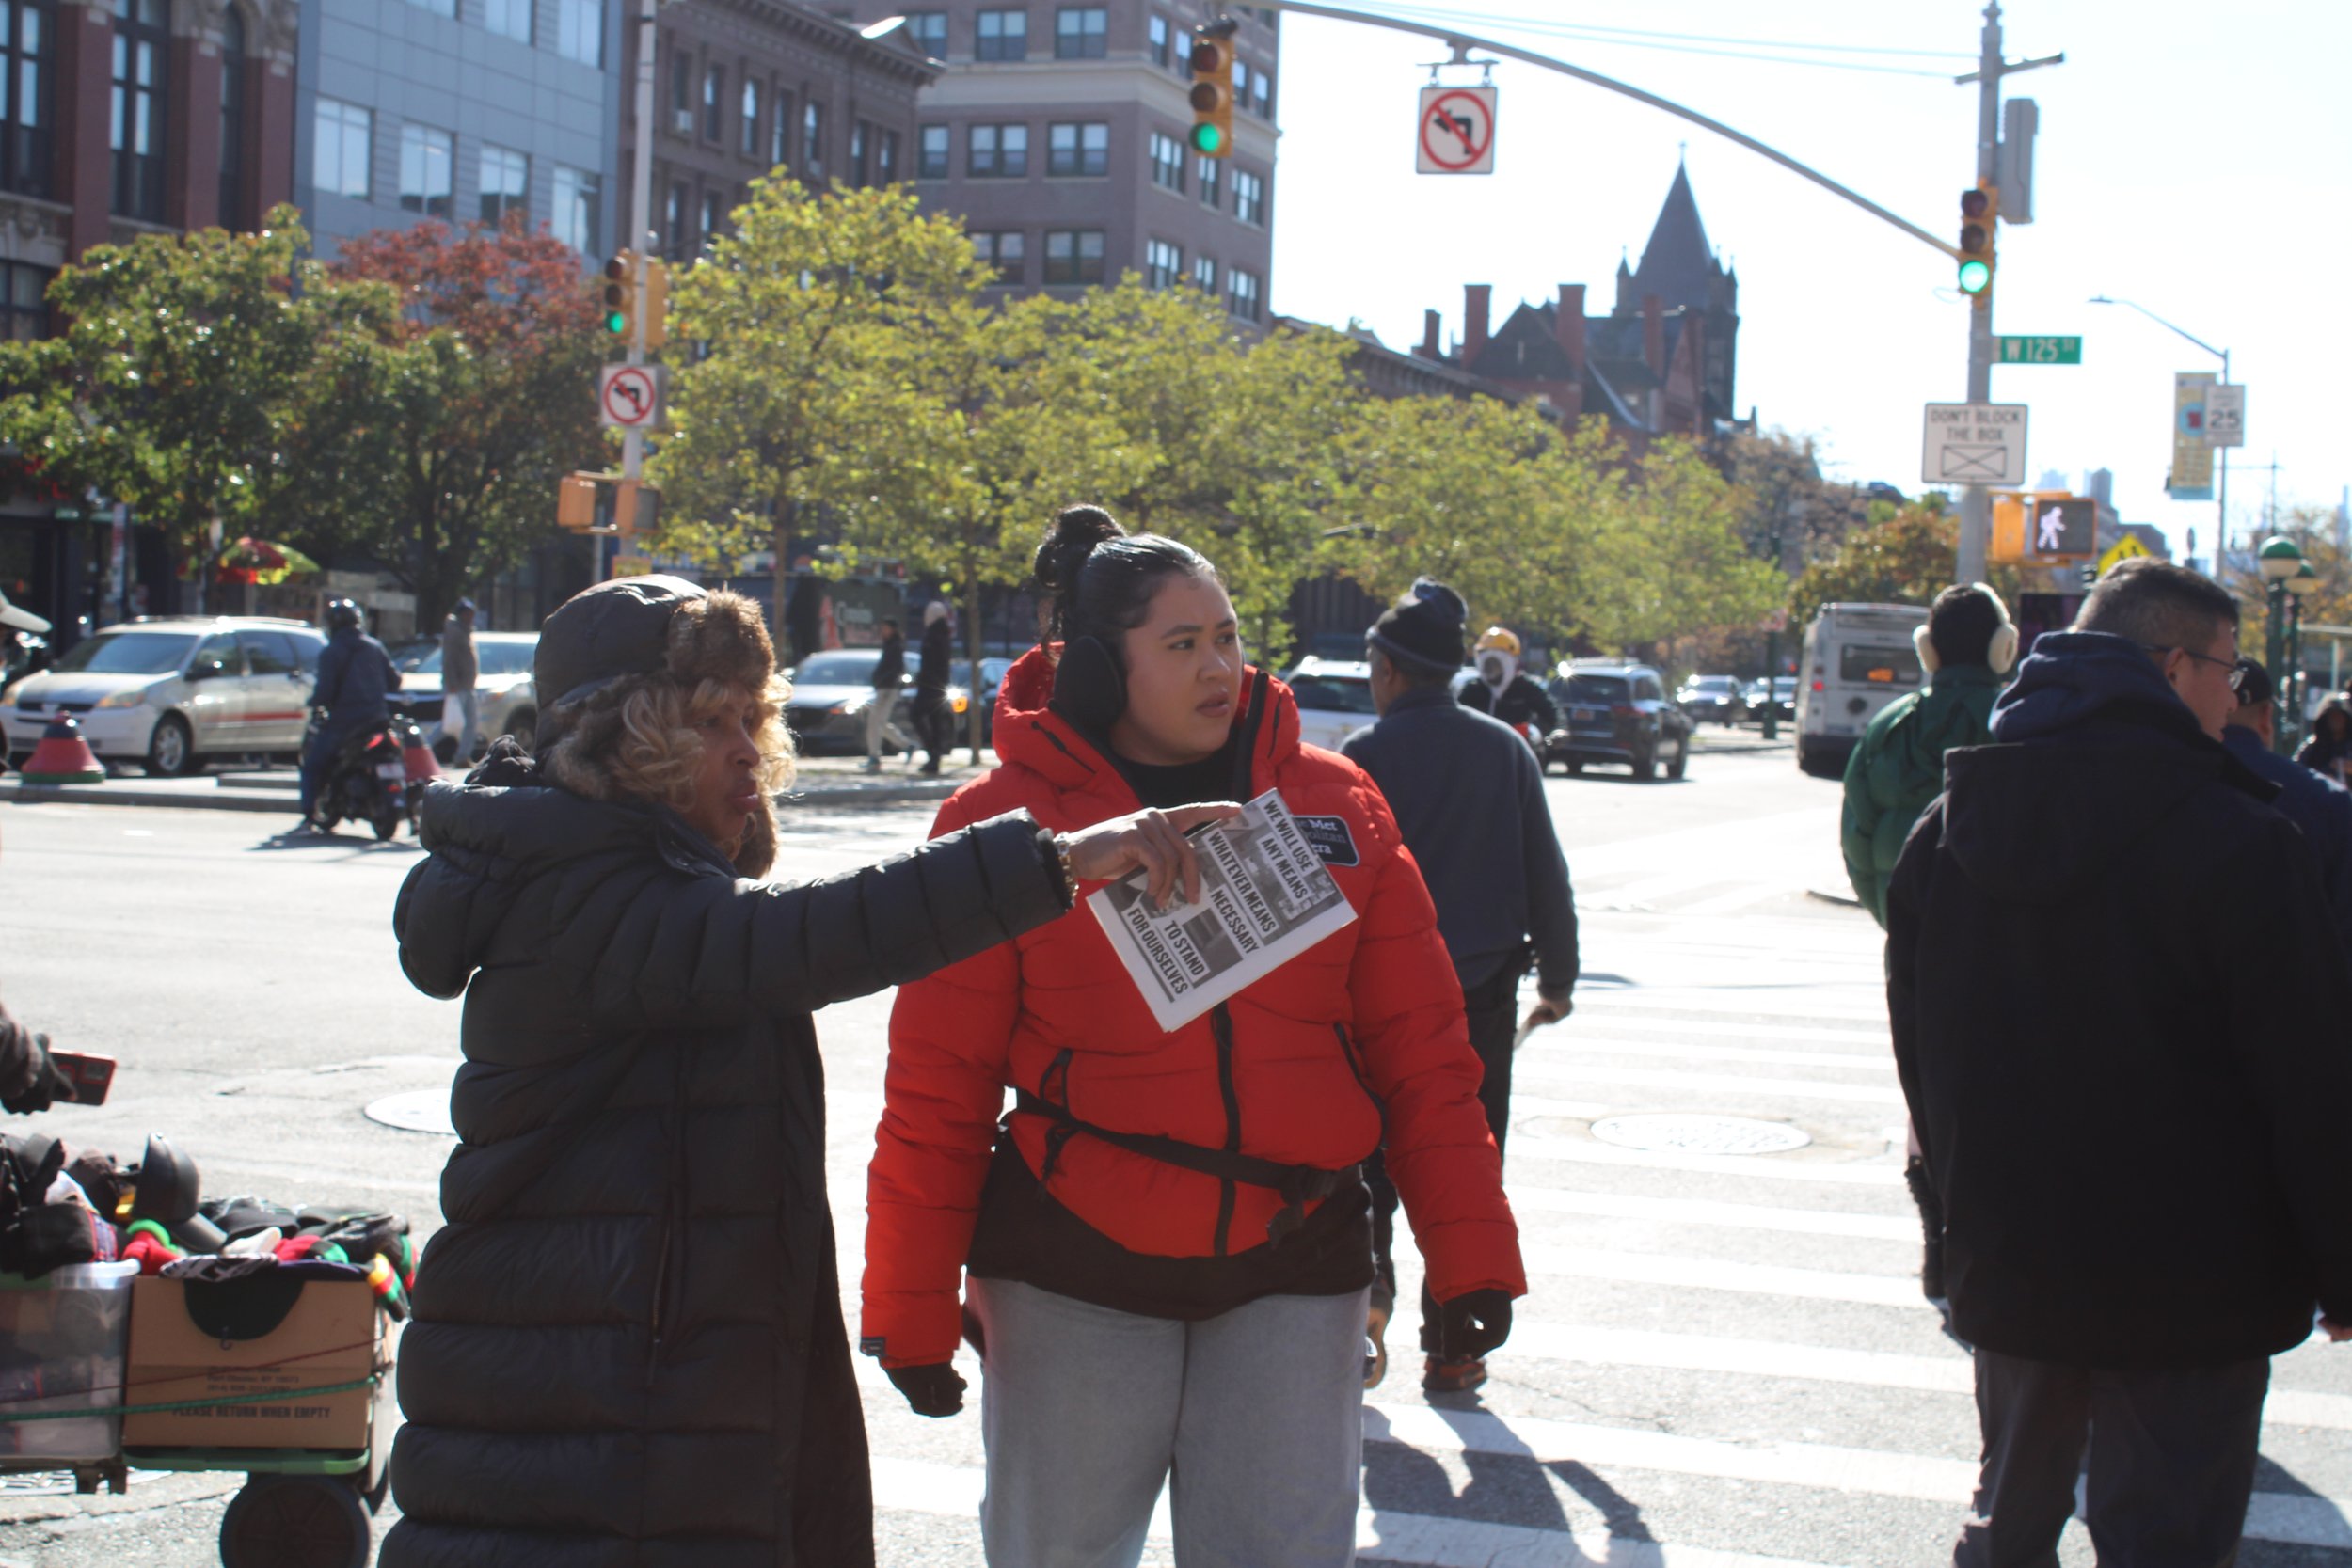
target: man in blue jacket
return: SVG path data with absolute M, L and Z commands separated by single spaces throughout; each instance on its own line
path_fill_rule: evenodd
M 384 645 L 364 632 L 362 609 L 350 598 L 336 598 L 326 607 L 330 637 L 320 653 L 310 705 L 323 716 L 304 753 L 299 781 L 300 831 L 314 831 L 317 793 L 341 747 L 355 734 L 389 720 L 388 697 L 399 685 L 399 675 Z
M 2332 780 L 2273 751 L 2275 716 L 2274 687 L 2265 664 L 2250 657 L 2240 657 L 2234 678 L 2236 704 L 2221 737 L 2232 755 L 2259 776 L 2280 787 L 2274 808 L 2294 822 L 2305 837 L 2338 930 L 2352 958 L 2352 793 Z

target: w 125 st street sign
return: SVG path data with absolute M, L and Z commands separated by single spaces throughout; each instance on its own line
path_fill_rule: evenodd
M 2019 364 L 2046 364 L 2074 365 L 2081 363 L 2081 338 L 2076 336 L 2003 335 L 1997 338 L 1996 363 L 2005 365 Z
M 1499 89 L 1492 87 L 1449 87 L 1434 85 L 1422 88 L 1417 146 L 1417 171 L 1425 174 L 1490 174 L 1494 170 L 1496 115 Z

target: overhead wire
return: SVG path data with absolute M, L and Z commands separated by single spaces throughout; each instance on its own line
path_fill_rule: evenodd
M 1957 60 L 1974 58 L 1955 52 L 1718 38 L 1525 19 L 1491 13 L 1470 13 L 1427 7 L 1391 4 L 1382 9 L 1400 20 L 1427 24 L 1472 24 L 1591 43 L 1747 61 L 1944 80 L 1948 73 L 1906 66 L 1804 57 L 1754 52 L 1757 50 L 1796 50 L 1890 56 L 1912 56 Z M 1737 47 L 1709 47 L 1717 43 Z

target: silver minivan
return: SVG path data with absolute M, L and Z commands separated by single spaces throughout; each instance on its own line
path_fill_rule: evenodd
M 308 718 L 308 702 L 325 637 L 307 623 L 271 618 L 223 616 L 145 617 L 105 627 L 77 643 L 47 670 L 22 678 L 0 693 L 0 730 L 11 759 L 31 752 L 47 724 L 61 712 L 78 720 L 82 736 L 102 762 L 142 764 L 151 774 L 176 775 L 197 771 L 212 757 L 298 754 Z

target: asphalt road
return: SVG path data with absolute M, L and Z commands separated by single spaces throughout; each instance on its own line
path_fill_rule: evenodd
M 1479 1396 L 1425 1399 L 1407 1353 L 1370 1399 L 1361 1543 L 1366 1563 L 1691 1568 L 1895 1567 L 1942 1560 L 1963 1510 L 1978 1452 L 1967 1359 L 1916 1295 L 1917 1227 L 1900 1181 L 1902 1108 L 1886 1048 L 1877 931 L 1863 914 L 1807 895 L 1838 887 L 1835 785 L 1799 777 L 1785 752 L 1695 757 L 1687 782 L 1644 785 L 1601 773 L 1549 785 L 1584 914 L 1586 981 L 1573 1020 L 1531 1040 L 1518 1061 L 1509 1178 L 1534 1289 Z M 447 1138 L 378 1125 L 364 1107 L 400 1094 L 437 1099 L 455 1059 L 456 1009 L 409 990 L 393 962 L 388 914 L 415 850 L 350 839 L 279 845 L 256 817 L 197 812 L 0 806 L 0 997 L 62 1043 L 122 1059 L 114 1103 L 44 1118 L 67 1139 L 133 1152 L 150 1129 L 179 1138 L 201 1162 L 208 1190 L 400 1207 L 429 1229 Z M 2278 1361 L 2247 1568 L 2352 1567 L 2352 1354 L 2309 1345 Z M 151 1568 L 207 1563 L 232 1477 L 135 1478 L 129 1497 L 91 1501 L 0 1482 L 0 1564 Z M 917 1420 L 863 1360 L 885 1564 L 977 1566 L 977 1419 Z M 833 1008 L 820 1022 L 834 1098 L 831 1161 L 847 1280 L 856 1279 L 863 1172 L 879 1102 L 887 997 Z M 929 806 L 803 815 L 790 824 L 784 874 L 813 876 L 881 856 L 922 832 Z M 1607 1141 L 1611 1117 L 1649 1112 L 1748 1118 L 1803 1133 L 1801 1148 L 1733 1155 Z M 2068 1568 L 2092 1560 L 2078 1526 L 2060 1555 Z M 1146 1560 L 1171 1562 L 1163 1529 Z M 1412 1343 L 1408 1304 L 1391 1343 Z

